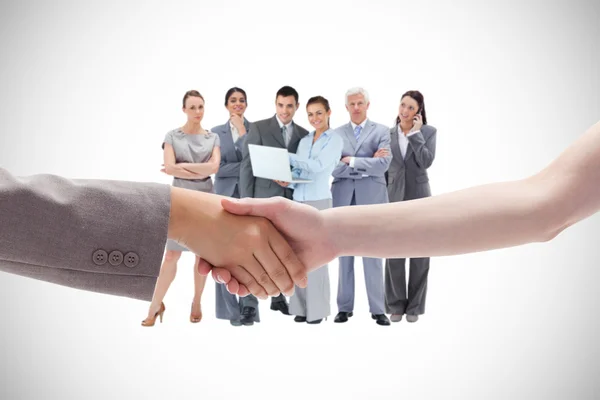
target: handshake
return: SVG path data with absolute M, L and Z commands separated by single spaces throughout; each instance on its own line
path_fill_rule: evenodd
M 340 250 L 333 239 L 332 228 L 324 213 L 312 207 L 279 197 L 266 199 L 235 199 L 173 187 L 171 194 L 171 210 L 168 237 L 177 241 L 199 256 L 201 260 L 198 266 L 200 274 L 206 275 L 211 272 L 215 280 L 226 285 L 230 293 L 245 296 L 250 293 L 262 299 L 282 293 L 289 296 L 294 293 L 294 286 L 307 287 L 307 273 L 325 264 L 338 256 Z

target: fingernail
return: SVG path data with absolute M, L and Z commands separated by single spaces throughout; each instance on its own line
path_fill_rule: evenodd
M 221 274 L 217 274 L 217 281 L 220 283 L 225 283 L 221 276 L 219 275 Z

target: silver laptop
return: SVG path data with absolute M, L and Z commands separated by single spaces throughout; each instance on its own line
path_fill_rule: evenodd
M 288 153 L 287 149 L 249 144 L 249 152 L 253 175 L 260 178 L 275 180 L 294 183 L 307 183 L 312 181 L 305 179 L 293 179 L 292 176 Z

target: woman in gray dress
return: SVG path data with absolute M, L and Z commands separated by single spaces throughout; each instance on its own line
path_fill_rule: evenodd
M 163 143 L 164 157 L 163 172 L 174 177 L 173 186 L 206 192 L 213 192 L 213 186 L 211 175 L 218 171 L 220 162 L 220 140 L 218 135 L 202 128 L 201 123 L 204 113 L 204 100 L 199 92 L 192 90 L 184 94 L 182 111 L 187 115 L 187 121 L 183 127 L 167 132 Z M 142 326 L 153 326 L 157 317 L 161 319 L 165 309 L 163 300 L 169 287 L 176 275 L 177 264 L 182 252 L 189 250 L 172 240 L 168 240 L 166 248 L 166 253 L 155 288 L 153 299 L 149 308 L 147 318 L 142 322 Z M 190 321 L 195 324 L 202 319 L 201 298 L 207 277 L 199 275 L 197 265 L 200 257 L 196 256 L 193 270 L 195 287 L 190 316 Z

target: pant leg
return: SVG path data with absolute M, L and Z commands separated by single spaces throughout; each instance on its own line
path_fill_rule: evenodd
M 385 303 L 383 269 L 383 263 L 381 258 L 372 258 L 362 257 L 365 282 L 369 304 L 370 314 L 385 314 Z
M 346 256 L 344 257 L 339 257 L 339 266 L 338 289 L 337 298 L 338 312 L 352 312 L 354 307 L 355 287 L 354 264 L 354 256 Z M 354 192 L 351 199 L 350 206 L 356 205 L 356 198 Z
M 354 264 L 354 256 L 345 256 L 343 257 L 339 257 L 339 275 L 338 284 L 337 303 L 339 312 L 352 312 L 354 307 L 355 287 Z
M 330 283 L 328 266 L 327 264 L 313 271 L 308 274 L 308 284 L 306 290 L 306 312 L 307 321 L 312 321 L 325 318 L 331 314 L 330 297 Z
M 430 262 L 430 258 L 410 258 L 410 272 L 408 286 L 408 304 L 406 314 L 415 315 L 424 314 L 425 309 L 428 275 Z
M 405 258 L 401 258 L 397 259 L 387 259 L 385 269 L 385 298 L 386 312 L 390 314 L 404 314 L 407 308 L 406 277 Z
M 235 320 L 240 320 L 240 307 L 237 296 L 230 293 L 226 290 L 226 285 L 218 283 L 215 283 L 215 294 L 216 316 L 218 319 Z
M 294 294 L 290 297 L 289 310 L 290 314 L 297 316 L 302 316 L 306 317 L 307 313 L 306 304 L 307 288 L 301 288 L 295 285 Z M 310 272 L 308 275 L 308 285 L 310 285 Z

